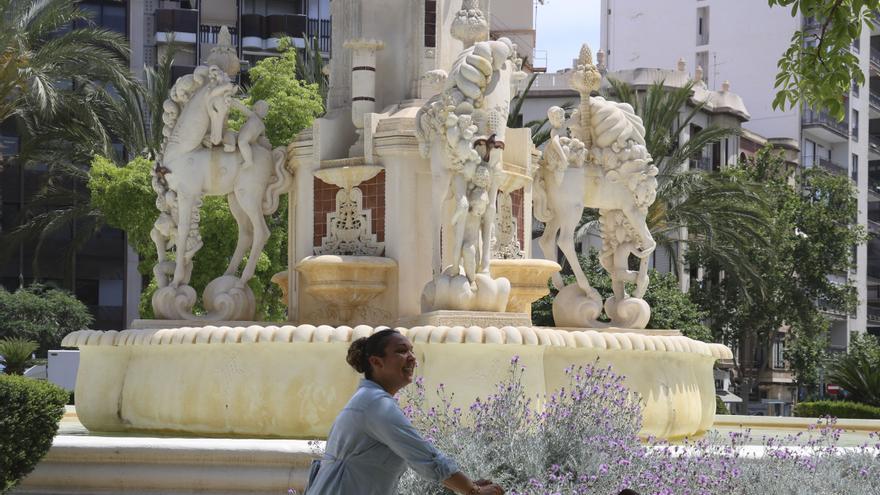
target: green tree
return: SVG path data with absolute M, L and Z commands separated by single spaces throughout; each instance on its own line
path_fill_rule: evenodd
M 93 320 L 86 306 L 66 291 L 50 289 L 36 284 L 13 292 L 0 288 L 0 338 L 18 338 L 33 341 L 38 344 L 37 355 L 44 358 L 48 350 L 59 346 L 62 338 L 70 332 L 83 329 L 91 325 Z
M 0 364 L 4 365 L 3 373 L 13 375 L 22 375 L 26 371 L 32 360 L 32 355 L 38 348 L 38 343 L 22 338 L 7 338 L 5 339 L 0 339 Z
M 297 51 L 291 44 L 289 39 L 285 38 L 279 46 L 279 56 L 261 59 L 249 72 L 251 84 L 247 89 L 247 95 L 243 102 L 251 107 L 256 101 L 263 100 L 269 104 L 270 109 L 265 119 L 267 137 L 274 146 L 286 146 L 303 129 L 310 125 L 315 118 L 323 113 L 324 107 L 319 83 L 308 83 L 297 79 Z M 239 114 L 236 120 L 237 125 L 243 124 L 243 117 Z
M 155 149 L 155 136 L 161 133 L 161 122 L 150 131 L 145 124 L 147 113 L 163 104 L 149 100 L 154 90 L 168 94 L 161 88 L 170 73 L 170 59 L 163 60 L 158 71 L 146 70 L 146 84 L 141 84 L 129 71 L 127 41 L 124 36 L 96 27 L 70 28 L 72 23 L 84 24 L 88 19 L 73 0 L 21 1 L 0 1 L 0 35 L 6 56 L 0 62 L 0 119 L 13 121 L 21 138 L 19 153 L 5 159 L 21 167 L 48 166 L 36 194 L 26 199 L 26 209 L 20 215 L 17 228 L 4 233 L 0 245 L 0 259 L 8 257 L 18 249 L 29 249 L 33 254 L 35 278 L 41 277 L 40 263 L 50 251 L 45 249 L 58 232 L 71 233 L 73 238 L 63 247 L 64 286 L 74 289 L 76 255 L 104 224 L 101 212 L 92 208 L 88 196 L 86 166 L 95 154 L 109 157 L 118 163 L 125 163 L 126 155 Z M 58 257 L 57 248 L 50 253 Z
M 827 110 L 841 121 L 845 116 L 844 95 L 848 94 L 852 83 L 865 84 L 865 76 L 858 64 L 858 58 L 851 50 L 852 43 L 861 36 L 863 25 L 871 29 L 878 23 L 879 0 L 768 0 L 769 6 L 790 7 L 792 16 L 802 15 L 807 21 L 802 28 L 793 34 L 790 45 L 779 60 L 775 85 L 777 92 L 772 107 L 782 109 L 795 106 L 802 103 L 809 107 Z
M 647 329 L 671 329 L 680 330 L 683 335 L 698 340 L 709 342 L 712 336 L 708 327 L 701 322 L 708 316 L 687 295 L 681 291 L 674 275 L 650 270 L 651 288 L 644 298 L 653 309 Z M 592 286 L 598 290 L 604 299 L 612 296 L 611 279 L 599 263 L 598 253 L 592 249 L 587 257 L 579 256 L 580 263 Z M 554 326 L 552 311 L 552 303 L 557 291 L 551 286 L 551 294 L 533 303 L 532 310 L 533 324 L 541 326 Z M 574 277 L 569 267 L 565 267 L 565 284 L 575 283 Z M 634 287 L 628 287 L 631 292 Z
M 849 399 L 880 408 L 880 341 L 873 335 L 860 335 L 856 333 L 852 337 L 849 351 L 833 360 L 829 367 L 829 381 L 841 386 L 849 395 Z
M 707 312 L 715 338 L 740 349 L 738 365 L 746 397 L 756 381 L 758 373 L 769 366 L 768 360 L 752 361 L 757 349 L 768 349 L 771 340 L 782 326 L 788 326 L 787 356 L 799 385 L 809 390 L 815 390 L 830 324 L 818 305 L 847 313 L 854 309 L 856 298 L 854 288 L 847 282 L 832 282 L 832 275 L 847 273 L 852 266 L 851 251 L 853 246 L 866 240 L 863 228 L 852 223 L 857 213 L 857 204 L 852 184 L 848 177 L 837 176 L 816 168 L 804 170 L 793 177 L 782 158 L 765 149 L 753 160 L 740 167 L 727 170 L 723 174 L 764 184 L 764 200 L 769 203 L 772 216 L 761 234 L 770 242 L 743 246 L 743 255 L 749 257 L 763 279 L 763 298 L 758 302 L 745 296 L 756 291 L 749 280 L 723 276 L 721 267 L 698 251 L 693 253 L 693 261 L 706 267 L 706 274 L 700 286 L 692 288 L 692 297 Z

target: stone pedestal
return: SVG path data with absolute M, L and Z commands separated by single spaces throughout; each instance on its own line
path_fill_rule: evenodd
M 402 318 L 397 322 L 397 326 L 411 328 L 419 326 L 457 327 L 455 326 L 470 327 L 474 326 L 481 327 L 494 326 L 498 327 L 511 326 L 517 327 L 524 326 L 531 326 L 531 319 L 528 313 L 489 312 L 471 311 L 437 310 L 410 317 Z

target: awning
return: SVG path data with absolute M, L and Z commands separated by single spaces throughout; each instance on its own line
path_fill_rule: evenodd
M 726 390 L 721 391 L 716 391 L 716 395 L 721 398 L 722 402 L 727 403 L 739 403 L 743 402 L 743 399 L 736 395 Z

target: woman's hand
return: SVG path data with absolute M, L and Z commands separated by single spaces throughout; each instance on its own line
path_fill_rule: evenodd
M 477 493 L 480 495 L 504 495 L 504 490 L 500 486 L 494 483 L 489 480 L 482 479 L 475 482 L 479 490 Z

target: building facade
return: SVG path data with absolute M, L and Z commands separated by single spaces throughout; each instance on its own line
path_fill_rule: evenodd
M 859 213 L 856 222 L 872 233 L 880 232 L 880 199 L 875 186 L 880 175 L 880 32 L 867 27 L 852 48 L 866 77 L 866 85 L 853 85 L 848 94 L 840 95 L 846 99 L 846 116 L 840 123 L 823 111 L 807 108 L 774 110 L 771 105 L 776 93 L 774 86 L 778 59 L 789 46 L 792 34 L 798 29 L 819 30 L 821 25 L 814 19 L 793 16 L 788 8 L 771 8 L 762 0 L 731 2 L 716 0 L 678 0 L 660 3 L 647 0 L 601 0 L 601 49 L 605 52 L 609 70 L 669 65 L 671 57 L 682 56 L 703 69 L 708 87 L 717 88 L 729 80 L 748 105 L 752 118 L 742 126 L 753 134 L 778 141 L 793 140 L 799 144 L 801 165 L 806 168 L 818 166 L 851 178 L 857 191 Z M 851 281 L 857 289 L 859 304 L 854 314 L 846 314 L 831 308 L 824 308 L 832 321 L 830 333 L 832 351 L 845 351 L 853 332 L 880 333 L 880 239 L 854 247 L 855 270 L 836 276 L 840 282 Z M 755 151 L 749 145 L 764 138 L 745 141 L 744 154 Z M 668 29 L 669 25 L 683 26 L 679 29 Z

